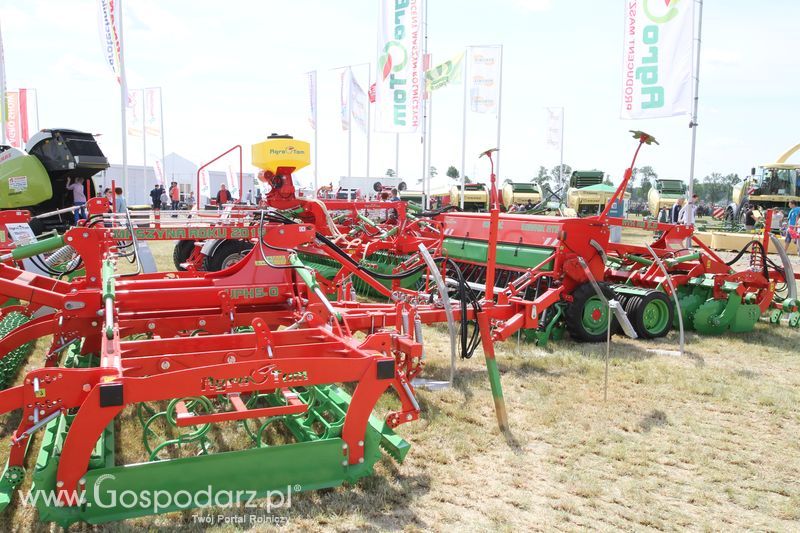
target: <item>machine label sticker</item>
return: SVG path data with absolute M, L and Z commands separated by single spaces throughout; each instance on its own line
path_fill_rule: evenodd
M 18 243 L 16 244 L 33 242 L 36 240 L 33 232 L 27 223 L 8 223 L 6 226 L 7 231 L 13 242 Z
M 248 239 L 257 236 L 258 228 L 234 227 L 191 227 L 189 228 L 136 228 L 134 231 L 136 238 L 140 240 L 177 240 L 192 239 L 196 240 L 219 239 Z M 130 234 L 128 229 L 114 229 L 112 232 L 113 238 L 119 240 L 125 240 L 130 239 Z
M 9 193 L 10 195 L 19 194 L 23 193 L 28 187 L 28 181 L 27 176 L 13 176 L 8 178 Z
M 254 369 L 247 375 L 224 378 L 220 378 L 211 376 L 204 377 L 201 382 L 201 390 L 205 391 L 224 392 L 231 389 L 265 385 L 272 387 L 277 387 L 287 383 L 291 383 L 307 381 L 308 377 L 307 371 L 300 371 L 289 373 L 284 373 L 277 369 L 277 365 L 270 364 L 258 369 Z

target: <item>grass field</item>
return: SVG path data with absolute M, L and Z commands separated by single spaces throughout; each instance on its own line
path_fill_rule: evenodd
M 800 414 L 800 361 L 797 330 L 760 324 L 752 334 L 711 338 L 688 334 L 686 357 L 658 355 L 651 350 L 670 350 L 678 346 L 675 333 L 657 342 L 614 338 L 611 353 L 607 401 L 603 401 L 604 345 L 582 345 L 566 340 L 543 349 L 511 341 L 498 345 L 497 356 L 502 374 L 512 434 L 509 440 L 498 431 L 482 353 L 458 364 L 455 388 L 437 392 L 419 391 L 422 420 L 399 427 L 399 433 L 413 445 L 404 465 L 384 459 L 376 467 L 376 475 L 353 486 L 294 495 L 291 509 L 279 512 L 293 530 L 581 530 L 590 529 L 665 530 L 762 530 L 797 531 L 800 527 Z M 195 531 L 207 527 L 196 523 L 194 516 L 212 516 L 217 530 L 234 530 L 238 526 L 218 524 L 215 512 L 189 512 L 140 519 L 107 527 L 112 530 L 177 527 Z M 450 344 L 444 328 L 430 327 L 425 330 L 428 378 L 447 379 Z M 16 505 L 7 510 L 0 523 L 3 530 L 38 528 L 35 511 Z M 171 260 L 171 249 L 164 243 L 153 248 L 164 269 Z M 11 420 L 5 419 L 1 454 L 6 452 Z M 387 410 L 394 401 L 388 396 L 379 404 Z M 224 510 L 226 516 L 249 514 L 238 510 Z M 125 439 L 124 446 L 137 446 L 137 438 Z

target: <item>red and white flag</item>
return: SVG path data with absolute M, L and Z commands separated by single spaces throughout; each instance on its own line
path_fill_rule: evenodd
M 5 93 L 6 113 L 5 130 L 6 140 L 7 144 L 13 147 L 20 148 L 22 147 L 20 119 L 19 114 L 20 107 L 19 102 L 19 92 L 15 91 L 8 91 Z

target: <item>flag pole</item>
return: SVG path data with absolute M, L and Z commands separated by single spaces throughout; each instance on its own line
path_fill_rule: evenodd
M 501 115 L 502 93 L 503 56 L 503 44 L 499 45 L 500 51 L 500 67 L 498 87 L 498 99 L 497 122 L 496 147 L 500 149 L 501 133 Z M 495 158 L 494 167 L 496 179 L 499 180 L 501 175 L 500 172 L 500 151 L 495 153 Z
M 121 114 L 122 151 L 123 179 L 124 187 L 125 191 L 129 191 L 128 182 L 127 143 L 127 129 L 126 118 L 127 96 L 127 83 L 125 71 L 124 60 L 123 20 L 122 16 L 123 8 L 122 0 L 118 0 L 117 6 L 118 6 L 119 31 L 120 49 L 120 92 Z
M 0 28 L 0 131 L 1 129 L 0 138 L 1 144 L 6 144 L 6 125 L 7 117 L 6 94 L 5 63 L 4 52 L 2 38 L 2 32 Z
M 696 143 L 697 131 L 697 123 L 699 91 L 700 51 L 701 46 L 702 22 L 703 0 L 697 0 L 699 7 L 698 18 L 699 16 L 696 43 L 695 67 L 694 80 L 693 103 L 691 120 L 689 125 L 692 131 L 691 151 L 688 193 L 689 196 L 687 204 L 689 207 L 686 212 L 686 225 L 693 225 L 696 206 L 693 203 L 693 186 L 695 166 Z M 690 244 L 692 239 L 689 239 Z
M 563 162 L 564 142 L 564 125 L 565 121 L 564 118 L 565 110 L 562 105 L 561 112 L 561 129 L 560 152 L 559 180 L 559 185 L 563 185 L 564 182 L 563 177 L 564 166 Z
M 370 159 L 371 137 L 371 105 L 369 99 L 369 90 L 371 86 L 371 78 L 372 74 L 371 69 L 371 63 L 368 63 L 367 99 L 366 105 L 367 107 L 367 135 L 366 158 L 366 176 L 370 177 Z
M 429 102 L 425 82 L 425 78 L 426 58 L 429 62 L 428 53 L 428 2 L 423 0 L 424 4 L 423 19 L 423 31 L 422 72 L 420 76 L 421 91 L 423 100 L 422 133 L 422 163 L 423 205 L 426 209 L 430 209 L 429 188 L 430 183 L 427 165 L 427 131 L 428 109 Z
M 142 131 L 143 145 L 143 183 L 146 184 L 147 178 L 147 165 L 146 134 L 146 91 L 143 87 L 142 92 L 142 103 L 141 108 L 143 133 Z
M 463 211 L 464 208 L 465 173 L 466 171 L 466 132 L 467 110 L 467 67 L 469 60 L 469 55 L 471 52 L 471 47 L 466 47 L 464 61 L 462 76 L 463 90 L 463 103 L 462 126 L 462 149 L 461 172 L 461 184 L 460 207 Z
M 400 177 L 399 168 L 399 162 L 400 158 L 399 154 L 400 142 L 400 138 L 399 133 L 395 133 L 395 176 L 399 178 Z
M 348 133 L 348 163 L 347 167 L 348 173 L 348 177 L 352 177 L 352 173 L 351 169 L 352 165 L 352 118 L 351 114 L 352 106 L 351 96 L 352 80 L 352 71 L 350 67 L 348 67 L 347 72 L 348 72 L 347 99 L 347 111 Z
M 319 185 L 318 187 L 318 128 L 317 119 L 318 91 L 317 84 L 318 86 L 317 71 L 315 70 L 313 75 L 314 83 L 314 93 L 313 97 L 314 105 L 313 114 L 314 124 L 313 122 L 314 130 L 314 197 L 315 199 Z
M 163 178 L 166 178 L 165 159 L 165 138 L 164 123 L 163 104 L 162 87 L 158 87 L 159 93 L 160 124 L 161 142 L 161 152 L 162 156 L 161 163 L 162 168 L 161 171 Z

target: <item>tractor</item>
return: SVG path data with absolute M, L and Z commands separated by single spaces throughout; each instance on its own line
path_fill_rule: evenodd
M 614 186 L 603 183 L 604 171 L 592 170 L 590 171 L 574 171 L 571 175 L 566 198 L 567 214 L 574 216 L 583 216 L 596 215 L 600 213 L 613 195 L 616 189 Z M 625 192 L 624 200 L 630 199 L 630 193 Z
M 753 214 L 757 221 L 762 221 L 766 210 L 772 208 L 788 209 L 788 201 L 793 200 L 800 203 L 798 181 L 800 177 L 800 165 L 787 163 L 788 159 L 800 149 L 799 143 L 782 154 L 775 162 L 751 169 L 750 177 L 733 187 L 732 202 L 727 207 L 725 213 L 725 220 L 731 223 L 744 225 L 745 206 L 749 204 L 754 207 Z

